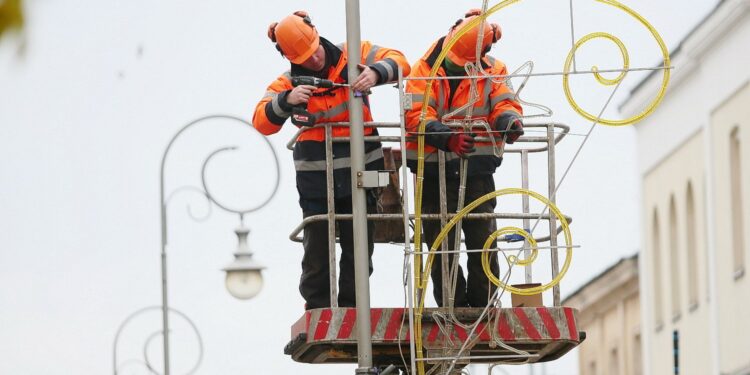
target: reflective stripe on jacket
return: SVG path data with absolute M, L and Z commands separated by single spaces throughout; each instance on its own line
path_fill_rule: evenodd
M 280 102 L 281 96 L 293 88 L 291 81 L 292 73 L 288 70 L 269 85 L 264 96 L 256 107 L 253 119 L 253 124 L 255 128 L 265 135 L 273 134 L 279 131 L 284 123 L 291 115 L 291 108 L 283 108 Z M 329 89 L 316 89 L 307 106 L 307 111 L 316 117 L 316 123 L 331 122 L 347 122 L 349 118 L 348 107 L 349 89 L 344 87 Z M 394 81 L 397 77 L 397 70 L 400 65 L 405 75 L 409 73 L 410 68 L 405 58 L 401 52 L 391 49 L 374 45 L 365 40 L 361 44 L 361 61 L 379 73 L 382 83 Z M 338 51 L 338 61 L 332 63 L 325 78 L 338 83 L 348 83 L 347 77 L 347 54 L 345 45 L 334 46 Z M 324 141 L 324 128 L 308 129 L 298 137 L 297 141 Z M 346 137 L 350 134 L 348 127 L 333 127 L 333 137 Z M 372 121 L 368 100 L 364 100 L 364 121 Z M 365 129 L 365 134 L 371 134 L 374 129 Z M 321 43 L 330 43 L 322 37 Z
M 502 82 L 493 82 L 489 79 L 477 79 L 478 100 L 473 106 L 471 119 L 486 121 L 492 130 L 504 130 L 505 122 L 512 117 L 522 117 L 522 108 L 510 86 Z M 424 130 L 429 133 L 432 126 L 437 127 L 438 123 L 446 123 L 453 119 L 464 120 L 466 115 L 466 109 L 449 118 L 445 116 L 467 104 L 470 98 L 470 79 L 461 79 L 452 93 L 449 80 L 433 80 L 426 113 L 427 128 Z M 501 158 L 497 157 L 492 142 L 475 142 L 476 151 L 469 155 L 469 175 L 492 174 L 501 162 Z M 409 80 L 406 84 L 406 92 L 412 94 L 412 108 L 406 111 L 406 127 L 408 132 L 417 132 L 428 80 Z M 411 71 L 412 77 L 427 77 L 441 52 L 443 37 L 433 44 L 426 54 L 415 64 Z M 437 175 L 437 149 L 427 143 L 443 143 L 447 141 L 447 135 L 430 137 L 428 133 L 425 145 L 425 175 Z M 482 60 L 483 69 L 490 75 L 508 75 L 505 63 L 486 55 Z M 416 151 L 418 145 L 414 136 L 407 143 L 407 164 L 416 174 Z M 446 171 L 449 178 L 458 175 L 459 157 L 453 153 L 446 153 Z M 488 137 L 487 128 L 473 128 L 472 132 L 479 137 Z M 502 133 L 493 133 L 496 147 L 502 147 Z M 441 65 L 436 77 L 446 77 L 445 67 Z
M 320 198 L 326 196 L 325 161 L 325 129 L 321 127 L 306 130 L 298 136 L 294 151 L 295 168 L 297 172 L 297 186 L 302 198 Z M 284 73 L 269 85 L 264 96 L 256 106 L 253 118 L 253 126 L 261 133 L 267 135 L 277 133 L 292 114 L 292 108 L 286 102 L 286 96 L 293 88 L 291 81 L 293 75 L 312 75 L 306 72 L 302 74 L 294 72 L 305 71 L 299 65 L 292 65 L 292 69 Z M 314 116 L 316 123 L 349 122 L 349 111 L 348 107 L 349 87 L 335 87 L 330 89 L 320 88 L 314 91 L 307 104 L 307 112 Z M 361 46 L 361 62 L 378 72 L 380 79 L 378 83 L 386 83 L 396 80 L 399 65 L 407 75 L 411 68 L 401 52 L 362 41 Z M 334 45 L 321 36 L 321 43 L 326 51 L 327 73 L 317 76 L 339 83 L 349 83 L 347 67 L 347 53 L 345 44 Z M 349 195 L 351 190 L 349 147 L 348 143 L 333 143 L 335 192 L 337 197 Z M 382 169 L 382 153 L 380 142 L 365 142 L 365 160 L 367 169 Z M 349 137 L 349 127 L 337 126 L 332 128 L 333 137 Z M 363 121 L 372 121 L 368 97 L 363 100 Z M 364 135 L 376 135 L 377 131 L 373 128 L 364 128 Z

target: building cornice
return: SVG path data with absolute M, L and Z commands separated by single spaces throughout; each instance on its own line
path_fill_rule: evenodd
M 703 20 L 688 35 L 674 51 L 671 57 L 671 65 L 675 68 L 671 77 L 669 91 L 673 90 L 686 80 L 699 66 L 702 57 L 712 48 L 716 45 L 719 40 L 745 17 L 750 9 L 750 0 L 724 0 Z M 653 99 L 654 93 L 658 91 L 662 75 L 660 70 L 656 70 L 635 86 L 630 95 L 620 106 L 620 112 L 628 118 L 643 110 Z
M 597 276 L 572 294 L 563 301 L 563 305 L 576 307 L 580 311 L 588 310 L 593 304 L 598 304 L 603 300 L 611 296 L 616 295 L 621 299 L 630 295 L 637 291 L 638 269 L 637 254 L 628 258 L 624 258 Z M 629 290 L 630 288 L 622 288 L 632 281 L 635 281 L 635 290 Z

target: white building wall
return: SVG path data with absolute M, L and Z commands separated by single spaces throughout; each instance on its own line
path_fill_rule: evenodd
M 746 341 L 750 334 L 750 321 L 745 313 L 750 311 L 750 276 L 747 271 L 750 248 L 748 241 L 750 231 L 750 82 L 713 113 L 711 125 L 712 132 L 715 185 L 715 194 L 712 198 L 716 209 L 716 248 L 717 258 L 716 267 L 717 299 L 719 306 L 719 338 L 720 360 L 722 373 L 733 374 L 750 374 L 750 344 Z M 740 202 L 733 200 L 731 189 L 729 140 L 733 129 L 739 129 L 740 149 L 740 178 L 742 191 Z M 743 227 L 738 229 L 744 233 L 744 265 L 739 272 L 735 270 L 733 235 L 732 206 L 742 203 Z
M 647 221 L 646 244 L 640 260 L 649 265 L 641 271 L 648 271 L 652 280 L 657 277 L 661 278 L 663 310 L 661 320 L 662 324 L 657 326 L 653 309 L 649 309 L 647 315 L 650 323 L 643 335 L 651 344 L 651 374 L 673 373 L 672 334 L 674 330 L 678 330 L 680 335 L 681 374 L 710 374 L 710 362 L 705 360 L 709 351 L 709 322 L 708 305 L 704 296 L 707 289 L 707 271 L 705 266 L 699 267 L 696 275 L 691 274 L 688 270 L 686 239 L 686 203 L 687 187 L 689 182 L 693 187 L 696 215 L 698 265 L 705 265 L 707 260 L 705 236 L 699 234 L 705 230 L 707 224 L 703 214 L 705 205 L 700 199 L 703 195 L 703 187 L 704 175 L 702 166 L 704 150 L 702 133 L 698 132 L 644 177 L 644 212 L 648 213 L 643 219 Z M 676 263 L 669 257 L 670 241 L 669 231 L 671 218 L 669 212 L 670 202 L 675 197 L 677 235 L 679 256 Z M 652 225 L 654 210 L 658 215 L 661 262 L 658 274 L 653 273 L 654 235 Z M 672 272 L 677 272 L 680 277 L 679 288 L 681 305 L 675 310 L 681 311 L 679 315 L 673 315 L 674 306 L 671 305 L 673 289 L 671 278 Z M 698 304 L 693 306 L 688 305 L 688 277 L 697 277 L 700 281 Z M 655 284 L 652 282 L 644 288 L 653 289 Z
M 637 125 L 638 164 L 643 180 L 642 226 L 644 233 L 640 266 L 644 371 L 648 374 L 672 374 L 672 330 L 680 331 L 680 374 L 750 374 L 750 323 L 745 316 L 750 306 L 750 275 L 736 280 L 732 271 L 731 222 L 728 171 L 728 140 L 731 124 L 735 123 L 742 127 L 743 196 L 746 252 L 750 246 L 750 172 L 750 90 L 747 85 L 750 79 L 750 5 L 749 0 L 727 0 L 685 40 L 671 63 L 675 67 L 668 95 L 654 114 Z M 692 181 L 696 216 L 699 288 L 697 305 L 691 307 L 687 290 L 688 272 L 686 255 L 683 251 L 675 265 L 669 258 L 669 203 L 672 195 L 676 201 L 679 249 L 685 251 L 686 235 L 686 181 Z M 622 107 L 623 116 L 630 116 L 641 111 L 657 90 L 660 77 L 657 73 L 654 78 L 646 82 Z M 653 234 L 651 228 L 654 208 L 658 209 L 662 266 L 660 275 L 653 274 Z M 670 274 L 671 269 L 677 269 L 682 281 L 680 288 L 680 317 L 672 317 Z M 654 277 L 661 277 L 663 309 L 663 326 L 657 328 L 654 316 Z M 750 262 L 750 254 L 746 253 L 745 259 Z
M 639 170 L 646 173 L 710 120 L 710 113 L 716 108 L 732 93 L 744 85 L 750 75 L 750 47 L 750 22 L 748 16 L 749 0 L 727 0 L 720 10 L 684 42 L 679 53 L 672 61 L 674 68 L 670 85 L 666 97 L 652 115 L 636 125 L 638 144 L 638 162 Z M 661 73 L 656 73 L 657 79 L 652 79 L 622 107 L 623 115 L 628 117 L 643 110 L 646 104 L 652 100 L 661 82 Z

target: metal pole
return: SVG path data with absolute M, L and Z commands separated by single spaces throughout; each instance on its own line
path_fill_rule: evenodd
M 142 308 L 130 314 L 120 325 L 115 335 L 113 346 L 113 374 L 118 375 L 120 366 L 117 365 L 125 365 L 128 361 L 119 364 L 117 357 L 119 339 L 126 326 L 136 317 L 144 313 L 155 310 L 161 310 L 162 306 L 150 306 L 148 307 Z M 196 336 L 198 343 L 199 352 L 196 362 L 190 370 L 185 374 L 189 375 L 196 372 L 202 361 L 204 352 L 202 337 L 195 323 L 184 313 L 173 308 L 169 308 L 169 310 L 185 320 L 189 324 Z M 135 362 L 145 366 L 149 373 L 156 373 L 147 356 L 143 360 Z M 144 343 L 144 353 L 148 346 L 150 339 Z M 157 332 L 153 335 L 156 335 L 160 332 Z
M 164 189 L 163 166 L 162 166 L 161 189 L 161 221 L 162 233 L 161 250 L 161 275 L 162 303 L 162 318 L 163 328 L 162 332 L 163 340 L 163 355 L 164 375 L 170 375 L 170 367 L 169 334 L 169 330 L 168 311 L 169 313 L 168 300 L 167 273 L 166 247 L 167 245 L 166 204 L 164 200 Z
M 326 174 L 327 210 L 328 245 L 329 255 L 329 280 L 330 306 L 334 308 L 338 307 L 337 294 L 336 250 L 335 225 L 335 199 L 333 169 L 334 169 L 332 143 L 332 126 L 325 126 Z
M 522 150 L 521 153 L 522 188 L 527 190 L 529 189 L 528 150 Z M 530 209 L 529 196 L 526 194 L 522 194 L 522 213 L 529 213 Z M 530 264 L 525 267 L 525 283 L 529 284 L 532 283 L 532 269 Z M 525 259 L 530 259 L 531 255 L 531 251 L 528 246 L 529 244 L 527 240 L 524 240 L 524 253 Z M 530 219 L 523 219 L 523 230 L 530 231 Z
M 177 138 L 188 129 L 197 124 L 210 119 L 226 119 L 239 122 L 251 128 L 252 124 L 238 117 L 227 115 L 207 115 L 199 118 L 190 122 L 184 126 L 172 136 L 162 155 L 160 166 L 160 215 L 161 237 L 161 264 L 162 322 L 164 375 L 170 375 L 169 326 L 168 314 L 170 309 L 168 303 L 167 262 L 167 257 L 166 250 L 168 242 L 167 229 L 167 201 L 165 197 L 165 170 L 166 160 L 170 150 Z M 206 189 L 205 192 L 206 196 L 209 200 L 225 210 L 237 213 L 247 213 L 258 209 L 268 203 L 270 199 L 260 205 L 250 209 L 242 211 L 232 210 L 217 202 Z M 274 160 L 278 172 L 279 166 L 278 159 L 274 152 Z M 277 190 L 279 182 L 278 177 L 274 189 L 273 196 Z M 268 140 L 264 138 L 272 151 L 273 148 Z
M 445 226 L 447 221 L 447 203 L 446 199 L 447 193 L 447 183 L 445 173 L 446 160 L 445 159 L 445 152 L 438 150 L 439 168 L 439 188 L 440 222 L 441 228 Z M 453 255 L 444 253 L 440 255 L 441 261 L 441 273 L 442 307 L 447 307 L 450 305 L 449 301 L 455 297 L 449 282 L 450 278 L 450 270 L 449 261 Z M 448 251 L 448 240 L 449 236 L 446 236 L 441 243 L 441 251 Z M 428 243 L 427 248 L 433 245 Z
M 556 175 L 555 173 L 556 169 L 555 158 L 554 125 L 549 124 L 547 129 L 548 145 L 548 182 L 549 200 L 554 204 L 556 200 L 555 196 L 556 188 Z M 557 243 L 556 221 L 554 215 L 550 215 L 549 223 L 550 233 L 550 246 L 553 250 L 550 252 L 551 256 L 551 266 L 552 276 L 553 280 L 558 274 L 559 270 L 558 253 L 556 249 Z M 553 306 L 560 306 L 560 286 L 559 283 L 553 287 Z
M 413 255 L 410 255 L 409 210 L 408 169 L 406 163 L 407 158 L 406 153 L 406 146 L 405 109 L 404 80 L 402 68 L 398 67 L 398 84 L 400 108 L 400 128 L 401 132 L 400 139 L 402 167 L 402 182 L 403 186 L 402 193 L 402 205 L 404 229 L 404 245 L 405 257 L 410 260 Z M 411 263 L 410 261 L 405 264 L 407 284 L 407 297 L 408 319 L 410 336 L 409 338 L 410 354 L 411 374 L 416 374 L 416 358 L 414 332 L 414 311 L 413 290 L 411 268 Z
M 358 368 L 355 374 L 368 374 L 373 373 L 372 364 L 372 348 L 371 343 L 370 314 L 368 236 L 366 212 L 366 190 L 357 186 L 357 179 L 365 169 L 364 156 L 364 144 L 363 103 L 361 97 L 356 97 L 354 91 L 349 89 L 349 98 L 350 143 L 351 159 L 353 226 L 357 320 Z M 361 52 L 359 6 L 359 0 L 346 0 L 347 58 L 348 78 L 352 80 L 359 75 L 358 65 L 361 61 Z

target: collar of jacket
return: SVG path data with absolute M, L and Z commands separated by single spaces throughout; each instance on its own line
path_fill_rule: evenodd
M 442 51 L 443 41 L 445 40 L 445 36 L 443 36 L 432 45 L 431 49 L 423 58 L 426 63 L 431 67 L 433 67 L 438 57 Z M 481 60 L 482 66 L 485 70 L 491 68 L 491 65 L 488 60 L 486 56 L 483 56 Z M 444 59 L 441 65 L 441 67 L 445 73 L 447 70 Z
M 335 67 L 339 62 L 342 54 L 341 50 L 325 38 L 320 37 L 320 43 L 323 47 L 325 52 L 326 60 L 324 67 L 320 71 L 316 72 L 309 70 L 298 64 L 291 64 L 291 76 L 313 76 L 319 78 L 327 79 L 331 67 Z

